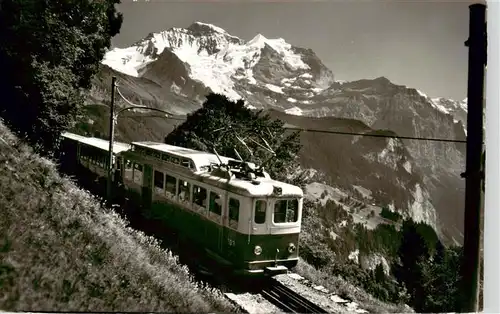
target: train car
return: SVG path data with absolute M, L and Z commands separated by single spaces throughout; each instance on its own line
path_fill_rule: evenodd
M 212 259 L 239 274 L 254 275 L 281 273 L 296 265 L 298 260 L 298 240 L 301 227 L 303 192 L 299 187 L 274 180 L 264 171 L 257 168 L 254 164 L 200 151 L 154 142 L 134 142 L 130 144 L 119 143 L 114 149 L 116 159 L 114 166 L 119 182 L 127 198 L 137 206 L 145 217 L 161 222 L 164 226 L 175 230 L 194 247 L 204 250 Z M 105 167 L 108 146 L 107 141 L 93 138 L 73 138 L 78 142 L 77 155 L 80 164 L 101 178 L 106 176 Z
M 298 187 L 271 179 L 269 175 L 263 171 L 256 171 L 255 165 L 226 157 L 160 143 L 146 142 L 132 142 L 132 149 L 121 153 L 123 164 L 122 171 L 124 186 L 136 202 L 141 204 L 148 217 L 160 220 L 193 241 L 193 245 L 201 245 L 214 259 L 223 264 L 228 265 L 239 273 L 248 274 L 277 273 L 283 272 L 297 264 L 298 258 L 298 241 L 301 225 L 303 191 Z
M 77 169 L 79 162 L 80 144 L 80 140 L 84 140 L 86 137 L 79 135 L 71 133 L 66 132 L 61 135 L 60 139 L 59 160 L 61 169 L 66 173 L 71 174 L 76 174 Z
M 87 137 L 67 132 L 61 135 L 60 153 L 59 156 L 61 168 L 65 173 L 74 175 L 80 178 L 86 187 L 97 193 L 102 193 L 105 191 L 107 176 L 107 168 L 109 156 L 109 141 L 93 137 Z M 129 144 L 118 142 L 114 142 L 113 149 L 114 154 L 113 163 L 114 168 L 119 167 L 116 161 L 116 155 L 122 151 L 131 149 Z

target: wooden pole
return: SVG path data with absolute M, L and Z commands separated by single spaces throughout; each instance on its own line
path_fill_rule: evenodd
M 112 77 L 111 96 L 110 110 L 109 125 L 109 150 L 107 167 L 107 186 L 106 193 L 108 204 L 111 205 L 112 195 L 112 189 L 113 167 L 113 154 L 114 132 L 114 105 L 115 97 L 116 77 L 114 76 Z
M 469 49 L 468 76 L 468 91 L 467 138 L 465 184 L 465 204 L 463 262 L 461 271 L 462 279 L 461 285 L 462 295 L 462 312 L 478 312 L 479 282 L 480 252 L 480 216 L 482 201 L 482 187 L 483 175 L 482 171 L 483 133 L 483 104 L 484 81 L 486 58 L 486 6 L 482 4 L 469 5 L 470 13 L 469 38 L 465 44 Z

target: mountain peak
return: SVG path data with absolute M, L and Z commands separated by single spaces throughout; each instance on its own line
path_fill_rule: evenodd
M 373 80 L 376 82 L 378 82 L 386 84 L 391 83 L 389 79 L 384 76 L 381 76 L 376 78 Z
M 202 22 L 198 21 L 195 21 L 187 28 L 188 30 L 202 32 L 213 32 L 223 34 L 228 34 L 225 30 L 219 27 L 212 24 Z
M 253 44 L 257 44 L 264 43 L 268 40 L 266 37 L 259 33 L 252 39 L 247 43 L 251 45 Z

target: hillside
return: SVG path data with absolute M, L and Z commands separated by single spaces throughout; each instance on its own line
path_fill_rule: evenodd
M 243 98 L 249 107 L 284 113 L 279 116 L 290 123 L 315 128 L 338 129 L 335 122 L 330 123 L 332 117 L 348 119 L 343 128 L 365 131 L 389 130 L 403 136 L 443 138 L 464 140 L 466 131 L 466 102 L 440 98 L 432 98 L 413 88 L 396 84 L 383 77 L 346 82 L 336 81 L 333 71 L 327 68 L 311 49 L 292 46 L 284 38 L 270 39 L 259 33 L 250 40 L 243 40 L 216 26 L 199 22 L 195 22 L 186 28 L 174 28 L 149 34 L 129 47 L 110 50 L 103 59 L 99 75 L 95 78 L 89 104 L 109 103 L 111 76 L 117 76 L 119 89 L 125 97 L 134 103 L 164 109 L 181 116 L 198 109 L 209 92 L 223 93 L 232 99 Z M 356 185 L 372 192 L 373 202 L 430 224 L 448 241 L 462 243 L 464 183 L 459 176 L 465 165 L 465 145 L 412 140 L 390 141 L 312 134 L 306 134 L 301 138 L 305 148 L 302 153 L 302 167 L 322 173 L 323 179 L 318 181 L 349 192 Z M 124 139 L 161 140 L 181 121 L 166 122 L 159 118 L 135 118 L 123 118 L 118 127 Z M 107 128 L 96 125 L 92 128 L 105 134 Z M 346 148 L 340 157 L 333 147 Z M 122 106 L 126 103 L 118 96 L 117 105 Z M 373 173 L 365 177 L 366 170 L 374 168 Z M 95 113 L 90 119 L 97 121 Z
M 153 311 L 178 312 L 233 312 L 237 311 L 218 291 L 203 287 L 194 282 L 185 267 L 179 264 L 176 257 L 161 248 L 155 240 L 127 227 L 127 223 L 115 213 L 102 207 L 97 199 L 75 185 L 70 179 L 61 177 L 52 162 L 33 153 L 31 149 L 18 141 L 0 120 L 0 212 L 0 309 L 8 311 Z

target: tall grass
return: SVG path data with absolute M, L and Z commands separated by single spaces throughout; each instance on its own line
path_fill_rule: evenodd
M 177 312 L 234 312 L 239 311 L 217 290 L 208 288 L 196 283 L 186 268 L 178 263 L 177 257 L 162 249 L 154 239 L 132 229 L 115 213 L 102 207 L 97 199 L 85 191 L 80 189 L 70 180 L 59 175 L 53 162 L 34 154 L 30 148 L 19 141 L 0 121 L 0 308 L 9 311 L 154 311 Z

